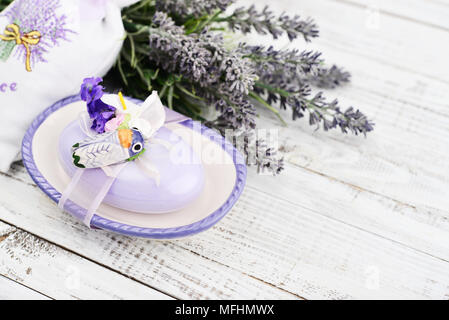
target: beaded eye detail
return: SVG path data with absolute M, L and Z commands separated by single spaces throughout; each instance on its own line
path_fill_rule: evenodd
M 143 147 L 142 143 L 139 142 L 135 144 L 132 147 L 132 151 L 135 153 L 139 153 L 143 148 Z

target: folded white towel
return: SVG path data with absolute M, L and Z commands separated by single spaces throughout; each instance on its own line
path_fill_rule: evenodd
M 16 0 L 0 14 L 0 171 L 7 171 L 20 152 L 21 142 L 26 130 L 36 116 L 46 108 L 62 98 L 78 93 L 83 78 L 94 76 L 103 76 L 112 66 L 122 46 L 125 34 L 121 18 L 121 7 L 137 2 L 137 0 Z

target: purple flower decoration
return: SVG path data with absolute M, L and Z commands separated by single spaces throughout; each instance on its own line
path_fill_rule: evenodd
M 93 101 L 101 99 L 103 95 L 103 88 L 100 84 L 103 80 L 102 78 L 98 77 L 97 78 L 93 77 L 92 78 L 88 78 L 84 79 L 83 83 L 81 86 L 81 96 L 82 100 L 87 102 L 88 104 L 92 102 Z
M 91 128 L 98 133 L 105 133 L 105 124 L 110 120 L 115 117 L 116 108 L 103 102 L 101 99 L 104 93 L 103 90 L 104 88 L 99 84 L 103 81 L 102 78 L 95 78 L 93 77 L 84 79 L 81 89 L 80 96 L 81 94 L 81 99 L 87 103 L 87 107 L 90 118 L 94 120 Z

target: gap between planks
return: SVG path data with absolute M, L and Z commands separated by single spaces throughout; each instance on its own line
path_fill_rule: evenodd
M 66 255 L 71 256 L 96 266 L 97 270 L 107 270 L 122 277 L 130 282 L 122 281 L 120 284 L 129 286 L 130 283 L 136 283 L 136 285 L 132 284 L 134 291 L 138 285 L 147 289 L 138 290 L 141 294 L 158 299 L 173 299 L 173 297 L 144 283 L 141 282 L 110 268 L 88 258 L 83 257 L 69 249 L 41 237 L 31 232 L 25 230 L 0 218 L 0 227 L 7 228 L 2 234 L 0 242 L 0 247 L 3 251 L 2 242 L 6 242 L 13 238 L 14 238 L 16 234 L 18 239 L 24 239 L 31 237 L 33 246 L 32 250 L 38 253 L 35 257 L 23 256 L 12 250 L 10 254 L 17 254 L 13 259 L 18 260 L 27 258 L 31 260 L 24 264 L 30 263 L 32 259 L 38 257 L 40 263 L 44 262 L 45 256 L 40 254 L 39 248 L 34 247 L 36 243 L 41 242 L 40 248 L 44 247 L 49 248 L 53 247 L 62 252 L 57 253 L 59 257 Z M 48 298 L 53 299 L 58 298 L 58 296 L 52 296 L 42 291 L 25 284 L 26 280 L 27 279 L 21 278 L 17 275 L 16 279 L 9 277 L 7 273 L 0 275 L 34 291 Z M 109 298 L 120 298 L 118 291 L 124 291 L 122 286 L 121 290 L 117 290 L 117 293 L 112 292 L 108 295 L 99 296 L 97 297 Z M 32 272 L 31 265 L 25 272 L 28 277 Z M 80 299 L 81 298 L 70 293 L 70 298 Z M 130 296 L 134 299 L 138 298 L 138 295 L 134 295 Z M 68 298 L 69 296 L 67 291 L 63 297 Z M 105 288 L 98 288 L 101 292 L 105 291 Z M 128 291 L 122 298 L 127 296 L 130 297 Z M 22 243 L 17 243 L 20 250 Z M 84 264 L 76 265 L 78 267 L 84 266 Z M 74 263 L 72 260 L 68 260 L 68 262 Z M 92 284 L 96 286 L 100 284 Z M 53 272 L 60 272 L 57 270 Z M 67 287 L 65 290 L 68 291 Z M 14 244 L 14 239 L 12 240 Z
M 282 291 L 288 294 L 290 294 L 301 300 L 308 300 L 298 294 L 279 287 L 271 283 L 247 273 L 243 272 L 242 273 L 242 274 L 251 278 L 255 280 L 263 283 L 275 289 L 281 290 Z M 231 266 L 227 265 L 222 262 L 215 260 L 207 256 L 201 254 L 187 247 L 186 247 L 176 244 L 176 241 L 172 243 L 180 248 L 188 251 L 195 255 L 212 262 L 220 264 L 228 268 L 233 269 Z M 207 232 L 208 230 L 204 231 Z
M 309 207 L 304 207 L 299 203 L 293 202 L 287 197 L 283 197 L 281 193 L 276 196 L 286 201 L 312 211 L 321 216 L 360 230 L 371 234 L 383 239 L 391 241 L 408 248 L 442 261 L 449 262 L 448 260 L 444 258 L 425 251 L 398 240 L 392 239 L 378 233 L 337 218 L 324 214 Z M 330 181 L 333 181 L 351 188 L 360 192 L 365 192 L 394 202 L 402 206 L 405 206 L 415 210 L 418 208 L 412 204 L 407 203 L 386 195 L 358 186 L 340 179 L 312 169 L 298 164 L 289 162 L 289 165 L 306 171 L 314 175 L 320 176 Z M 25 177 L 25 180 L 17 177 L 8 173 L 0 173 L 1 174 L 20 182 L 27 184 L 35 188 L 39 188 L 35 184 L 27 181 L 28 177 L 26 170 L 20 161 L 13 166 L 13 170 L 20 175 Z M 247 186 L 250 188 L 255 189 L 265 194 L 270 195 L 265 190 L 252 186 Z M 62 247 L 66 250 L 76 254 L 78 254 L 68 248 Z M 292 292 L 286 292 L 295 295 L 299 298 L 303 298 L 302 297 Z M 210 260 L 208 257 L 199 255 L 203 258 Z M 260 281 L 265 281 L 262 279 L 256 279 Z M 223 264 L 224 267 L 230 267 L 224 264 Z M 198 254 L 192 251 L 191 251 L 193 254 Z M 105 268 L 110 268 L 104 265 L 103 265 Z M 86 259 L 90 260 L 89 258 L 85 257 Z M 218 262 L 213 260 L 211 261 Z
M 439 256 L 430 253 L 410 245 L 403 242 L 392 239 L 380 234 L 359 226 L 337 218 L 323 214 L 323 213 L 306 206 L 304 206 L 298 203 L 294 202 L 290 199 L 281 195 L 277 195 L 277 197 L 281 198 L 285 201 L 298 206 L 302 207 L 305 209 L 310 210 L 324 218 L 328 219 L 344 224 L 348 226 L 359 230 L 388 241 L 391 241 L 399 245 L 436 259 L 449 263 L 449 260 Z M 308 172 L 319 175 L 325 178 L 347 186 L 355 190 L 368 193 L 388 199 L 397 203 L 401 205 L 416 209 L 413 205 L 408 204 L 375 192 L 361 188 L 357 186 L 340 180 L 326 175 L 324 174 L 296 164 L 290 164 Z M 260 188 L 251 187 L 266 195 L 270 195 L 267 191 Z M 449 241 L 449 235 L 448 238 Z
M 48 242 L 61 248 L 67 251 L 80 256 L 87 260 L 100 265 L 105 268 L 120 274 L 133 280 L 152 289 L 159 291 L 173 298 L 177 298 L 173 296 L 166 292 L 163 292 L 146 284 L 138 279 L 131 277 L 97 261 L 93 260 L 86 256 L 80 254 L 62 245 L 53 242 L 47 239 L 44 239 L 28 230 L 21 229 L 19 226 L 12 225 L 16 228 Z M 283 291 L 294 296 L 299 299 L 305 300 L 305 298 L 293 292 L 289 292 L 289 291 L 282 288 L 277 287 L 273 284 L 248 274 L 242 273 L 248 276 L 257 281 L 259 281 L 279 290 Z M 223 265 L 224 267 L 231 268 L 231 267 L 217 261 L 215 261 L 208 257 L 202 255 L 192 250 L 185 248 L 181 246 L 178 246 L 179 248 L 190 251 L 191 253 L 196 255 L 204 259 Z M 0 172 L 0 174 L 33 187 L 38 188 L 34 183 L 30 183 L 14 176 L 8 173 Z M 16 162 L 13 167 L 20 167 L 23 169 L 20 171 L 26 170 L 22 162 Z M 9 222 L 3 221 L 0 217 L 0 221 L 2 221 L 5 223 L 10 224 Z M 6 238 L 10 234 L 14 232 L 13 230 L 12 232 L 4 236 Z M 172 243 L 176 246 L 176 241 Z M 2 239 L 0 236 L 0 243 Z
M 46 238 L 44 238 L 30 231 L 13 224 L 0 218 L 0 222 L 2 222 L 16 229 L 16 230 L 9 233 L 1 237 L 0 238 L 0 243 L 16 232 L 21 231 L 30 235 L 36 238 L 58 247 L 64 250 L 98 265 L 102 267 L 134 281 L 142 285 L 159 292 L 170 297 L 174 299 L 180 299 L 172 295 L 171 294 L 160 289 L 155 288 L 136 278 L 121 272 L 111 267 L 93 259 L 87 256 L 81 254 L 63 245 L 54 242 Z M 305 298 L 295 293 L 282 288 L 280 288 L 271 283 L 264 280 L 248 274 L 242 272 L 242 274 L 262 283 L 268 285 L 277 290 L 284 292 L 304 301 Z M 219 261 L 216 261 L 210 258 L 192 250 L 179 245 L 174 241 L 172 244 L 197 256 L 204 259 L 218 264 L 230 269 L 235 269 Z M 44 295 L 46 294 L 40 293 Z
M 6 276 L 0 274 L 0 283 L 6 284 L 10 289 L 20 291 L 13 295 L 9 292 L 7 296 L 3 286 L 0 294 L 0 300 L 5 299 L 36 300 L 54 300 L 53 298 L 45 294 L 34 289 Z
M 19 226 L 10 223 L 10 222 L 3 220 L 0 216 L 0 222 L 1 222 L 15 229 L 15 230 L 8 233 L 0 237 L 0 243 L 5 240 L 16 232 L 21 231 L 47 243 L 55 246 L 60 248 L 65 251 L 82 258 L 86 260 L 102 267 L 119 275 L 129 279 L 133 281 L 160 293 L 174 299 L 178 299 L 177 298 L 162 290 L 153 287 L 141 281 L 121 272 L 101 263 L 90 258 L 85 256 L 81 255 L 69 248 L 51 241 L 51 240 L 42 237 L 34 233 L 24 229 Z M 44 293 L 40 292 L 38 293 L 45 295 Z
M 105 268 L 135 281 L 150 288 L 161 292 L 174 298 L 180 298 L 175 295 L 169 293 L 162 290 L 155 289 L 147 284 L 134 277 L 106 265 L 84 254 L 82 254 L 71 249 L 66 246 L 59 243 L 56 243 L 45 237 L 40 236 L 37 234 L 26 228 L 20 227 L 15 224 L 5 220 L 1 219 L 0 221 L 3 221 L 9 225 L 11 225 L 18 229 L 46 242 L 61 248 L 64 250 L 81 257 L 91 262 L 99 265 Z M 260 284 L 268 285 L 268 282 L 265 281 L 253 276 L 252 277 L 225 264 L 211 259 L 200 254 L 177 245 L 175 241 L 170 244 L 180 249 L 187 251 L 203 259 L 210 261 L 227 269 L 235 270 L 245 276 L 247 276 L 255 281 L 262 283 Z M 279 288 L 272 284 L 270 284 L 270 287 L 277 291 L 284 293 L 284 295 L 278 295 L 287 298 L 287 294 L 291 298 L 303 299 L 302 297 L 283 288 Z M 32 187 L 38 189 L 36 185 L 26 183 L 20 179 L 13 179 L 16 181 Z M 111 233 L 110 238 L 115 241 L 115 236 Z M 117 237 L 121 237 L 118 234 Z M 80 226 L 83 228 L 85 226 Z M 40 189 L 38 192 L 40 193 Z M 124 238 L 128 239 L 127 237 Z
M 218 239 L 217 237 L 220 237 L 221 235 L 215 231 L 216 232 L 212 231 L 212 230 L 202 235 L 201 237 L 193 239 L 191 239 L 178 243 L 183 247 L 190 248 L 188 249 L 195 248 L 196 253 L 197 252 L 206 252 L 210 253 L 206 255 L 214 257 L 212 258 L 215 264 L 218 258 L 219 260 L 217 261 L 223 264 L 223 261 L 229 262 L 234 265 L 225 264 L 233 268 L 238 267 L 243 267 L 238 263 L 238 259 L 237 261 L 231 257 L 228 256 L 229 252 L 227 253 L 223 253 L 222 255 L 221 251 L 230 251 L 235 252 L 232 250 L 237 250 L 239 251 L 243 248 L 244 248 L 248 247 L 247 254 L 253 257 L 252 258 L 252 259 L 256 259 L 256 256 L 253 256 L 257 253 L 253 252 L 258 250 L 255 250 L 258 246 L 266 247 L 266 246 L 259 243 L 263 237 L 263 235 L 260 235 L 260 232 L 267 232 L 267 230 L 265 230 L 265 227 L 268 227 L 270 231 L 272 227 L 268 225 L 266 226 L 262 229 L 258 231 L 257 230 L 253 230 L 253 231 L 249 230 L 247 231 L 251 231 L 252 236 L 251 237 L 257 236 L 257 239 L 255 239 L 251 240 L 251 238 L 245 239 L 248 237 L 244 235 L 247 234 L 241 230 L 238 229 L 241 228 L 237 226 L 244 222 L 246 225 L 246 221 L 242 221 L 238 220 L 244 218 L 244 217 L 240 218 L 237 216 L 241 215 L 236 213 L 242 210 L 252 209 L 244 215 L 248 216 L 245 219 L 252 217 L 254 213 L 262 209 L 252 205 L 258 203 L 251 200 L 251 195 L 254 196 L 258 195 L 257 196 L 258 199 L 263 199 L 268 197 L 262 196 L 262 197 L 250 190 L 254 189 L 250 187 L 250 188 L 247 189 L 246 194 L 238 204 L 234 211 L 236 210 L 238 211 L 233 214 L 231 213 L 229 218 L 228 218 L 224 221 L 221 224 L 221 228 L 219 225 L 216 230 L 218 230 L 224 227 L 225 229 L 229 229 L 230 233 L 232 229 L 232 233 L 238 232 L 237 233 L 236 235 L 232 235 L 231 234 L 232 238 L 231 244 L 230 242 L 223 243 L 224 246 L 227 246 L 232 245 L 233 248 L 226 249 L 228 248 L 224 247 L 218 251 L 213 251 L 215 250 L 209 251 L 212 249 L 213 245 L 217 243 Z M 386 257 L 389 257 L 390 260 L 385 261 L 387 262 L 382 262 L 382 266 L 387 269 L 385 269 L 387 273 L 385 274 L 387 278 L 391 279 L 395 279 L 396 278 L 393 278 L 398 276 L 397 272 L 399 271 L 394 268 L 397 268 L 390 263 L 392 263 L 391 258 L 397 259 L 397 254 L 401 253 L 401 256 L 405 254 L 405 252 L 409 252 L 402 258 L 412 259 L 412 257 L 419 258 L 420 260 L 415 261 L 414 259 L 414 265 L 416 264 L 416 268 L 418 269 L 414 271 L 411 270 L 409 271 L 413 273 L 411 274 L 416 274 L 417 270 L 421 270 L 422 271 L 418 271 L 421 273 L 423 272 L 422 265 L 423 264 L 427 266 L 426 268 L 428 268 L 425 270 L 431 270 L 435 268 L 439 270 L 441 269 L 442 263 L 437 263 L 436 261 L 440 260 L 438 259 L 423 259 L 424 256 L 415 250 L 407 248 L 407 250 L 402 249 L 402 247 L 403 246 L 399 247 L 393 241 L 389 240 L 382 239 L 378 237 L 373 237 L 373 235 L 362 230 L 356 229 L 353 228 L 349 226 L 343 227 L 344 224 L 340 224 L 342 223 L 333 219 L 329 219 L 329 216 L 328 218 L 323 220 L 323 217 L 319 216 L 311 215 L 310 216 L 307 220 L 317 220 L 321 221 L 325 225 L 329 225 L 330 228 L 331 226 L 331 230 L 327 231 L 325 231 L 326 233 L 330 232 L 332 232 L 324 237 L 327 238 L 336 236 L 335 232 L 336 228 L 340 230 L 341 229 L 343 229 L 347 231 L 345 232 L 349 232 L 349 238 L 355 237 L 359 239 L 363 239 L 361 237 L 368 239 L 364 242 L 365 244 L 361 247 L 355 243 L 352 245 L 356 246 L 352 249 L 357 250 L 361 250 L 363 246 L 365 246 L 369 243 L 373 242 L 376 243 L 374 248 L 372 249 L 374 250 L 369 250 L 370 253 L 368 255 L 364 255 L 365 259 L 371 257 L 371 255 L 375 254 L 375 250 L 376 251 L 380 250 L 376 247 L 384 245 L 385 246 L 384 251 L 386 248 L 387 252 L 389 252 L 393 250 L 394 251 L 388 254 L 393 254 L 392 258 L 387 255 Z M 294 270 L 298 272 L 299 274 L 294 273 L 293 275 L 289 275 L 289 273 L 286 274 L 281 272 L 280 274 L 276 273 L 268 277 L 261 277 L 265 280 L 264 281 L 268 280 L 268 282 L 273 283 L 273 279 L 269 277 L 275 276 L 274 275 L 276 274 L 276 277 L 281 277 L 282 280 L 284 278 L 282 277 L 287 277 L 288 280 L 291 276 L 298 277 L 300 273 L 300 278 L 296 278 L 295 282 L 300 281 L 297 283 L 302 283 L 301 288 L 307 292 L 306 297 L 321 297 L 325 296 L 329 298 L 329 297 L 333 297 L 335 298 L 336 296 L 341 297 L 339 298 L 344 297 L 344 295 L 339 295 L 335 292 L 339 292 L 340 291 L 334 288 L 334 292 L 334 294 L 330 295 L 329 293 L 325 294 L 326 290 L 320 293 L 316 290 L 321 291 L 316 288 L 319 288 L 318 284 L 322 284 L 321 280 L 317 279 L 317 275 L 321 275 L 323 274 L 319 272 L 324 272 L 324 270 L 318 269 L 322 271 L 315 273 L 309 273 L 312 272 L 308 269 L 311 269 L 305 265 L 301 264 L 301 267 L 300 267 L 302 271 L 300 272 L 299 269 L 297 271 L 296 262 L 294 265 L 293 263 L 293 267 L 292 271 Z M 281 207 L 287 210 L 288 208 L 288 212 L 287 212 L 291 219 L 296 219 L 298 218 L 294 218 L 293 211 L 293 206 L 289 205 L 283 200 L 276 200 L 275 203 L 276 201 L 275 207 L 272 208 L 268 211 L 272 213 L 269 213 L 269 215 L 267 211 L 267 217 L 272 216 L 274 211 L 273 210 L 281 212 L 283 211 L 278 211 L 282 208 L 277 206 L 283 205 Z M 333 254 L 331 254 L 332 250 L 330 251 L 321 245 L 325 244 L 322 242 L 326 240 L 321 240 L 320 245 L 321 249 L 325 250 L 322 254 L 321 252 L 320 255 L 323 254 L 330 254 L 330 256 L 324 260 L 326 260 L 331 259 L 332 263 L 329 267 L 335 266 L 335 262 L 336 264 L 338 260 L 342 259 L 342 256 L 337 254 L 335 257 Z M 92 237 L 93 237 L 102 243 L 105 241 L 101 240 L 105 235 L 106 234 L 100 233 L 94 233 L 96 234 L 87 231 L 81 230 L 82 227 L 83 226 L 78 226 L 78 224 L 76 224 L 76 228 L 80 228 L 80 231 L 87 236 Z M 448 282 L 447 281 L 443 279 L 448 276 L 445 273 L 439 274 L 440 270 L 436 274 L 432 275 L 428 275 L 425 277 L 429 276 L 434 278 L 427 280 L 430 281 L 435 281 L 434 277 L 440 278 L 442 279 L 439 280 L 443 282 L 437 282 L 438 286 L 443 285 Z M 139 243 L 143 244 L 144 243 L 149 243 L 147 242 L 142 242 L 142 241 L 126 239 L 122 237 L 117 236 L 121 239 L 123 238 L 123 241 L 127 241 L 125 242 L 127 243 L 126 248 L 129 244 L 129 246 L 133 246 L 134 244 L 132 243 Z M 306 288 L 310 287 L 311 283 L 307 284 L 301 282 L 304 277 L 304 276 L 309 275 L 305 278 L 315 279 L 311 281 L 313 285 L 312 288 L 315 288 L 311 291 L 306 289 Z M 432 290 L 436 290 L 438 289 L 431 287 L 433 288 L 428 288 L 429 292 L 429 293 L 420 292 L 419 294 L 423 295 L 427 295 L 431 296 L 435 295 L 439 296 L 437 292 Z M 66 223 L 70 224 L 73 219 L 69 219 L 69 217 L 58 216 L 58 223 L 60 220 L 64 223 Z M 281 255 L 283 258 L 288 260 L 288 264 L 287 261 L 283 264 L 287 263 L 287 265 L 297 260 L 290 260 L 293 259 L 297 259 L 295 258 L 286 256 L 280 253 L 275 254 L 278 255 L 276 256 Z M 368 294 L 362 290 L 362 291 L 360 291 L 361 289 L 360 288 L 352 287 L 351 292 L 358 292 L 358 295 L 356 293 L 356 297 L 360 295 L 361 295 Z M 418 288 L 421 282 L 419 281 L 423 281 L 422 277 L 426 275 L 422 275 L 421 277 L 420 275 L 420 279 L 417 284 L 411 283 L 410 282 L 411 287 L 409 290 L 413 288 L 415 288 L 412 290 L 418 290 Z M 44 217 L 39 216 L 38 218 L 41 219 L 40 225 L 41 224 L 43 223 L 49 226 L 54 224 L 48 224 L 49 218 L 50 217 Z M 245 267 L 245 270 L 249 270 L 256 271 L 256 275 L 259 274 L 260 270 L 258 270 L 262 267 L 250 266 L 252 267 Z M 264 268 L 267 268 L 274 271 L 275 265 L 271 265 L 272 259 L 270 259 L 270 264 L 267 259 L 266 266 L 264 262 Z M 354 281 L 348 278 L 346 278 L 350 275 L 345 273 L 346 275 L 345 280 L 345 284 L 347 280 L 348 281 L 348 285 L 349 287 L 354 286 L 357 282 L 354 283 Z M 317 233 L 315 229 L 317 228 L 313 227 L 314 230 L 312 234 L 314 238 L 315 237 L 316 237 L 324 231 L 322 231 L 321 231 Z M 267 251 L 270 253 L 276 252 L 280 250 L 283 252 L 284 251 L 288 249 L 282 248 L 284 247 L 280 247 L 273 251 Z M 294 252 L 295 251 L 288 251 L 295 256 L 299 254 L 298 259 L 301 257 L 301 260 L 305 258 L 301 256 L 302 254 Z M 350 263 L 347 267 L 350 267 L 352 271 L 355 268 L 357 268 L 360 263 L 363 265 L 363 261 L 358 263 L 356 266 L 352 266 Z M 295 284 L 291 283 L 287 285 L 282 284 L 284 285 L 281 286 L 285 286 L 290 289 L 293 284 L 295 288 L 298 288 L 298 284 L 294 285 Z M 317 259 L 316 261 L 316 256 L 318 253 L 314 252 L 312 257 L 315 262 L 307 262 L 310 263 L 318 263 Z M 111 238 L 113 241 L 116 237 L 114 235 L 114 237 L 107 235 L 107 239 L 103 239 L 105 240 L 109 242 L 110 242 Z M 250 201 L 251 207 L 246 208 L 245 206 L 246 204 L 244 203 L 248 202 L 248 198 Z M 316 225 L 316 223 L 312 222 L 308 222 L 306 223 L 310 226 Z M 399 281 L 400 282 L 402 286 L 407 285 L 400 279 L 395 282 Z M 404 296 L 406 294 L 404 293 L 412 294 L 412 292 L 410 291 L 403 291 Z M 258 225 L 263 223 L 263 219 L 259 221 L 258 220 Z M 241 244 L 245 246 L 242 247 L 238 242 L 240 241 L 245 241 Z M 55 209 L 50 209 L 54 206 L 49 206 L 48 209 L 52 211 Z M 165 252 L 169 254 L 170 252 L 163 248 L 164 252 Z M 59 222 L 57 227 L 55 224 L 55 227 L 60 228 L 61 226 Z M 356 256 L 350 255 L 352 261 L 355 257 Z M 312 240 L 307 238 L 302 239 L 307 241 Z M 400 289 L 396 289 L 395 294 L 399 294 L 397 290 L 401 290 Z M 121 250 L 121 253 L 126 254 L 127 252 Z M 266 215 L 261 212 L 257 214 L 257 216 L 261 214 Z M 274 198 L 269 197 L 273 200 L 269 200 L 274 202 Z M 310 249 L 307 249 L 307 253 L 309 254 Z M 42 212 L 43 215 L 46 215 L 46 212 Z M 302 246 L 306 245 L 307 246 L 310 244 L 302 244 Z M 301 213 L 301 216 L 305 217 L 303 213 Z M 331 245 L 331 243 L 327 243 L 326 245 Z M 318 230 L 324 230 L 319 228 L 322 228 L 320 227 L 319 227 Z M 25 219 L 23 223 L 27 223 Z M 254 251 L 250 248 L 254 247 Z M 318 268 L 324 268 L 324 266 L 322 266 Z M 236 223 L 240 223 L 238 225 L 234 224 Z M 168 244 L 166 245 L 172 245 L 172 243 Z M 192 276 L 195 274 L 192 274 L 188 276 Z M 328 230 L 327 226 L 325 230 Z M 379 263 L 383 260 L 381 260 L 377 263 Z M 276 281 L 276 279 L 274 283 L 278 283 Z M 242 231 L 244 233 L 239 233 Z M 240 240 L 241 237 L 245 237 L 241 239 Z M 350 254 L 350 252 L 345 253 Z M 354 264 L 355 260 L 351 262 L 353 262 Z M 145 268 L 148 269 L 148 266 Z M 340 290 L 343 290 L 343 289 L 340 288 Z M 232 223 L 232 225 L 228 224 Z M 241 249 L 237 249 L 237 247 L 239 248 Z M 270 250 L 272 249 L 268 249 L 266 250 Z M 132 254 L 131 252 L 128 254 Z M 387 253 L 383 253 L 381 254 L 385 254 Z M 260 278 L 259 276 L 256 278 Z M 290 282 L 293 280 L 289 280 Z M 303 252 L 304 254 L 304 251 L 300 251 Z M 439 289 L 441 293 L 441 291 L 439 288 L 438 291 Z M 13 218 L 13 216 L 10 217 Z M 234 221 L 234 223 L 231 222 Z M 302 225 L 301 228 L 303 228 Z M 336 240 L 335 237 L 334 240 Z M 345 240 L 348 241 L 348 239 Z M 349 248 L 344 249 L 345 250 Z M 167 258 L 167 256 L 164 257 Z M 268 256 L 265 257 L 268 258 Z M 192 272 L 194 272 L 193 269 Z M 301 296 L 303 296 L 302 293 Z M 43 222 L 46 221 L 48 222 Z M 328 221 L 330 222 L 325 222 Z M 367 240 L 370 239 L 372 240 Z M 378 239 L 380 240 L 375 240 Z M 261 257 L 257 258 L 258 259 Z M 255 268 L 256 270 L 253 269 Z M 416 294 L 418 293 L 413 293 Z

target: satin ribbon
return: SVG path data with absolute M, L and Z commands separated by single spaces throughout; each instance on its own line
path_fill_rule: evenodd
M 146 119 L 150 122 L 152 129 L 147 141 L 162 145 L 169 149 L 170 147 L 169 142 L 158 139 L 152 137 L 157 131 L 161 127 L 169 123 L 178 123 L 187 120 L 189 118 L 163 106 L 156 92 L 153 92 L 151 96 L 144 102 L 139 113 L 138 118 Z M 96 211 L 104 199 L 120 171 L 124 169 L 130 162 L 126 162 L 104 167 L 102 169 L 107 177 L 103 185 L 98 191 L 94 198 L 87 208 L 84 217 L 82 217 L 83 223 L 91 229 L 91 221 Z M 63 210 L 66 203 L 79 183 L 84 172 L 90 169 L 77 169 L 71 181 L 62 194 L 57 206 Z M 139 158 L 134 161 L 142 171 L 154 180 L 158 184 L 160 179 L 157 168 L 148 161 Z M 89 127 L 87 115 L 84 113 L 80 115 L 80 129 L 89 136 L 92 136 L 93 134 Z
M 0 35 L 0 39 L 6 41 L 15 41 L 17 45 L 23 45 L 26 50 L 26 70 L 31 73 L 31 61 L 30 63 L 31 54 L 30 45 L 37 45 L 40 41 L 41 37 L 41 33 L 38 31 L 33 31 L 26 33 L 22 35 L 20 31 L 20 27 L 15 24 L 10 24 L 5 27 L 4 35 Z

